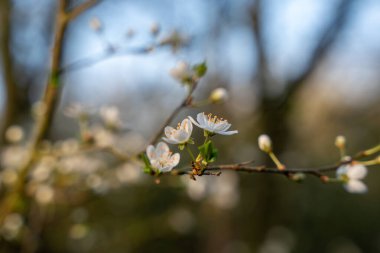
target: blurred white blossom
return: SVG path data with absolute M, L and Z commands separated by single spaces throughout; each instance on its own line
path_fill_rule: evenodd
M 24 160 L 27 156 L 28 155 L 28 151 L 26 147 L 22 146 L 10 146 L 2 150 L 0 162 L 3 167 L 15 168 L 19 167 Z
M 126 163 L 116 169 L 115 174 L 118 180 L 123 183 L 135 183 L 141 180 L 142 176 L 142 171 L 140 167 L 136 165 L 130 163 Z
M 1 179 L 3 184 L 7 186 L 11 186 L 12 185 L 17 181 L 18 177 L 18 172 L 14 169 L 7 168 L 0 172 L 1 177 L 0 178 Z
M 23 129 L 20 126 L 14 125 L 12 126 L 11 126 L 6 130 L 5 137 L 8 142 L 12 143 L 16 143 L 20 142 L 23 138 L 24 137 L 24 133 Z
M 79 103 L 73 103 L 64 109 L 64 114 L 68 117 L 72 118 L 77 119 L 85 118 L 94 113 L 94 112 L 93 108 L 87 107 Z
M 347 164 L 339 167 L 336 173 L 337 173 L 337 178 L 343 181 L 345 189 L 349 192 L 352 193 L 366 193 L 368 189 L 367 190 L 367 186 L 360 180 L 364 179 L 367 174 L 367 169 L 364 165 L 358 164 Z
M 43 205 L 48 204 L 52 202 L 54 197 L 54 190 L 51 186 L 43 184 L 38 186 L 37 187 L 35 191 L 35 198 L 37 202 Z
M 17 213 L 12 213 L 8 215 L 7 215 L 4 220 L 1 228 L 1 232 L 4 237 L 9 240 L 16 238 L 20 231 L 24 223 L 21 215 Z
M 118 128 L 122 126 L 122 122 L 120 117 L 120 113 L 119 109 L 115 106 L 104 106 L 100 108 L 99 114 L 106 126 L 114 128 Z
M 231 209 L 235 207 L 238 203 L 240 196 L 238 185 L 239 181 L 238 176 L 235 172 L 226 171 L 221 174 L 217 179 L 215 179 L 211 185 L 210 194 L 211 202 L 216 206 L 223 209 Z

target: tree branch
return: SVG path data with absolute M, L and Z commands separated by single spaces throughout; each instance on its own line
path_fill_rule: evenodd
M 5 94 L 5 101 L 4 114 L 2 118 L 3 120 L 2 124 L 0 124 L 0 145 L 2 144 L 5 130 L 11 123 L 14 116 L 16 95 L 17 90 L 13 79 L 12 70 L 12 63 L 10 49 L 10 16 L 11 9 L 9 0 L 0 1 L 0 49 L 2 60 L 1 64 L 3 68 L 3 78 Z
M 327 25 L 325 29 L 321 34 L 320 38 L 313 51 L 311 55 L 310 60 L 305 69 L 301 74 L 292 80 L 290 80 L 284 95 L 284 101 L 290 99 L 299 89 L 314 73 L 317 69 L 317 67 L 330 51 L 331 48 L 339 37 L 340 32 L 343 30 L 347 22 L 350 12 L 350 8 L 354 1 L 352 0 L 341 0 L 341 1 L 336 10 L 334 17 L 331 22 Z
M 80 59 L 60 68 L 59 72 L 57 73 L 60 75 L 65 74 L 72 71 L 76 71 L 81 69 L 84 68 L 89 67 L 112 57 L 115 57 L 125 55 L 132 55 L 130 54 L 137 55 L 142 54 L 150 52 L 152 47 L 147 46 L 149 47 L 130 48 L 121 50 L 119 50 L 112 48 L 109 49 L 96 55 Z
M 336 171 L 341 165 L 350 163 L 350 161 L 345 161 L 337 164 L 322 167 L 312 168 L 289 168 L 282 170 L 277 169 L 279 168 L 272 168 L 264 166 L 250 166 L 245 163 L 243 164 L 236 164 L 218 165 L 207 167 L 202 175 L 215 175 L 219 177 L 220 173 L 216 173 L 214 172 L 231 171 L 253 173 L 276 174 L 287 176 L 288 178 L 292 178 L 292 175 L 299 173 L 311 175 L 319 178 L 323 182 L 327 182 L 328 177 L 323 174 L 324 173 Z M 176 169 L 171 172 L 170 175 L 193 175 L 192 170 L 193 172 L 193 167 L 187 167 L 183 169 Z
M 74 9 L 67 14 L 67 16 L 68 20 L 72 20 L 79 16 L 80 15 L 87 10 L 91 8 L 97 4 L 98 4 L 102 1 L 100 0 L 87 0 L 87 1 L 74 8 Z
M 184 98 L 180 105 L 178 105 L 168 118 L 166 120 L 161 127 L 156 133 L 152 139 L 152 140 L 148 143 L 153 144 L 158 141 L 163 132 L 165 127 L 169 125 L 176 115 L 184 108 L 190 105 L 192 101 L 192 95 L 198 84 L 197 82 L 194 82 L 193 85 L 189 86 L 190 88 L 189 92 L 188 90 L 188 95 Z

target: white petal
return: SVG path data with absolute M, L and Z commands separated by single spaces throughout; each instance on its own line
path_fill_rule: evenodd
M 181 122 L 181 126 L 180 128 L 191 135 L 193 127 L 192 124 L 190 120 L 186 118 L 187 119 L 185 119 Z
M 218 134 L 223 135 L 231 135 L 239 133 L 238 132 L 238 130 L 233 130 L 233 131 L 219 132 L 217 132 Z
M 203 111 L 202 113 L 198 113 L 197 115 L 197 119 L 198 123 L 202 126 L 206 126 L 208 121 L 207 117 Z
M 172 156 L 167 158 L 169 160 L 165 161 L 168 162 L 162 167 L 158 169 L 162 172 L 168 172 L 172 170 L 178 164 L 180 160 L 180 155 L 181 154 L 177 153 L 173 155 Z
M 169 138 L 173 135 L 176 130 L 177 129 L 172 128 L 174 127 L 166 126 L 168 127 L 165 127 L 164 131 L 165 135 Z
M 199 124 L 190 116 L 187 117 L 191 120 L 192 123 L 201 128 L 205 128 Z
M 215 129 L 217 132 L 220 131 L 224 131 L 228 130 L 231 126 L 232 125 L 227 122 L 227 121 L 222 121 L 224 122 L 217 123 L 215 127 Z
M 146 150 L 146 155 L 147 153 L 148 158 L 150 161 L 154 159 L 156 159 L 155 149 L 153 145 L 149 145 Z
M 180 160 L 180 154 L 178 153 L 174 153 L 176 154 L 172 155 L 171 160 L 171 164 L 173 167 L 177 166 Z
M 165 137 L 161 138 L 168 143 L 171 144 L 178 144 L 180 143 L 176 140 L 171 138 L 170 139 Z
M 159 142 L 157 145 L 156 149 L 156 153 L 157 157 L 161 157 L 165 154 L 170 152 L 168 145 L 164 142 Z
M 367 174 L 367 168 L 363 165 L 359 164 L 355 164 L 355 165 L 348 166 L 347 172 L 347 176 L 351 179 L 363 179 Z
M 358 180 L 349 180 L 347 184 L 344 185 L 345 188 L 348 192 L 353 193 L 366 193 L 368 191 L 367 187 L 362 181 Z
M 337 177 L 340 178 L 344 175 L 348 174 L 347 173 L 348 166 L 347 165 L 343 165 L 339 167 L 336 172 Z
M 179 131 L 176 137 L 176 139 L 179 143 L 183 143 L 187 142 L 190 137 L 189 133 L 188 133 L 184 131 Z

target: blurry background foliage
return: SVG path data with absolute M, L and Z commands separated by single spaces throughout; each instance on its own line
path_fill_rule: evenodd
M 71 22 L 64 36 L 62 67 L 107 52 L 149 46 L 156 36 L 161 40 L 175 31 L 186 39 L 186 46 L 178 48 L 159 48 L 148 53 L 128 53 L 114 54 L 86 66 L 76 65 L 62 73 L 63 89 L 48 136 L 50 140 L 61 140 L 78 136 L 77 122 L 64 116 L 63 109 L 74 101 L 97 108 L 106 104 L 119 107 L 123 121 L 133 133 L 133 140 L 148 140 L 185 95 L 185 89 L 168 74 L 177 61 L 200 62 L 206 59 L 209 70 L 194 96 L 199 99 L 206 98 L 211 90 L 217 87 L 225 87 L 229 92 L 229 101 L 222 105 L 214 105 L 198 110 L 185 110 L 174 120 L 173 125 L 185 116 L 201 111 L 212 112 L 228 119 L 240 134 L 229 137 L 219 137 L 216 142 L 221 154 L 218 163 L 230 163 L 254 159 L 259 164 L 268 162 L 256 145 L 257 135 L 265 132 L 271 136 L 277 153 L 285 165 L 298 167 L 331 164 L 340 158 L 333 144 L 335 136 L 341 134 L 347 136 L 349 151 L 353 153 L 378 143 L 380 139 L 380 2 L 375 0 L 195 0 L 185 1 L 163 0 L 103 0 Z M 60 203 L 47 210 L 47 218 L 38 234 L 39 252 L 257 252 L 261 253 L 320 252 L 343 253 L 380 252 L 380 172 L 374 167 L 366 180 L 370 191 L 365 195 L 350 195 L 336 184 L 326 185 L 311 177 L 301 184 L 294 183 L 281 176 L 225 173 L 220 177 L 203 177 L 195 182 L 187 178 L 165 177 L 158 186 L 151 177 L 144 176 L 115 190 L 89 195 L 86 201 L 76 205 Z M 57 0 L 0 0 L 0 103 L 2 132 L 13 123 L 22 126 L 28 136 L 32 124 L 31 107 L 41 96 L 47 78 Z M 0 239 L 0 252 L 18 252 L 17 242 Z M 152 36 L 153 24 L 159 24 L 160 32 Z M 68 4 L 74 6 L 82 2 L 74 0 Z M 18 224 L 18 217 L 13 217 L 13 224 Z

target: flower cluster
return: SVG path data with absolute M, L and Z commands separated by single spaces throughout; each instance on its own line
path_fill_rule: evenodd
M 197 122 L 190 116 L 182 120 L 182 122 L 178 124 L 177 129 L 170 126 L 165 127 L 163 140 L 170 144 L 175 144 L 179 145 L 179 149 L 183 150 L 185 146 L 188 148 L 187 144 L 195 144 L 191 137 L 193 129 L 193 124 L 204 130 L 204 134 L 206 138 L 205 143 L 197 148 L 201 150 L 196 159 L 191 150 L 187 149 L 193 162 L 203 162 L 203 164 L 207 166 L 207 164 L 214 161 L 216 157 L 216 149 L 212 147 L 212 142 L 208 138 L 216 134 L 225 135 L 230 135 L 238 133 L 238 130 L 228 131 L 232 125 L 228 121 L 211 114 L 206 115 L 204 112 L 197 114 Z M 178 165 L 180 158 L 180 154 L 178 153 L 172 154 L 167 144 L 163 142 L 159 142 L 156 147 L 149 145 L 146 150 L 147 159 L 144 160 L 146 167 L 146 172 L 158 174 L 171 171 L 174 167 Z

